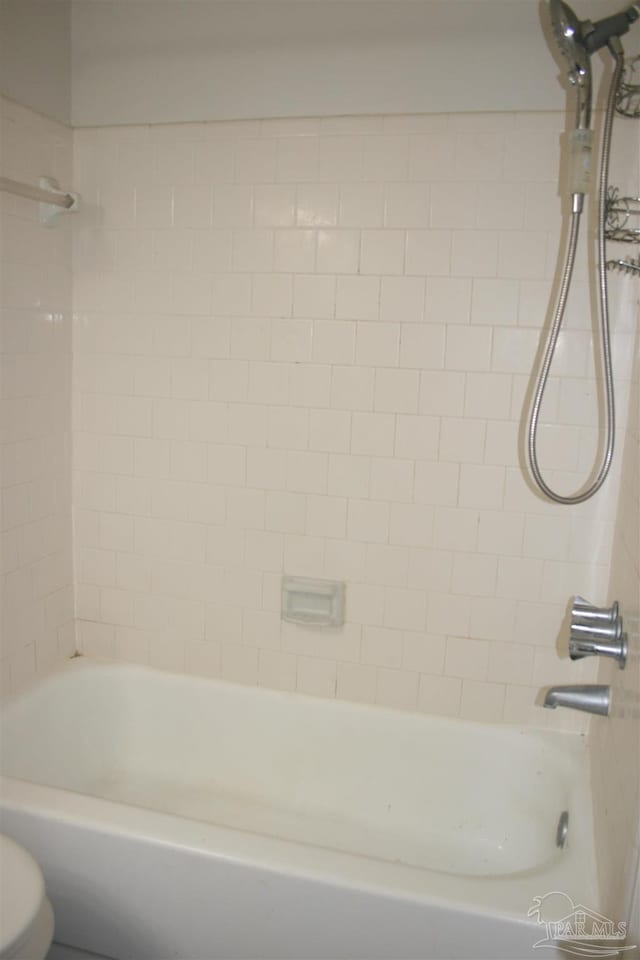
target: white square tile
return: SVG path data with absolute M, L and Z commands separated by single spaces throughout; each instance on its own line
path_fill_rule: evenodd
M 259 653 L 258 676 L 258 685 L 270 688 L 293 691 L 296 686 L 297 659 L 294 655 L 266 649 L 260 649 Z
M 317 578 L 322 576 L 324 567 L 324 538 L 305 535 L 287 534 L 285 538 L 284 572 L 289 575 Z
M 491 365 L 492 336 L 494 331 L 489 327 L 464 327 L 455 325 L 447 328 L 446 333 L 445 356 L 445 367 L 449 370 L 476 371 L 489 370 Z
M 251 285 L 251 280 L 249 276 L 216 274 L 212 278 L 212 289 L 211 312 L 219 317 L 248 315 L 250 311 Z
M 462 718 L 484 722 L 498 722 L 502 720 L 504 707 L 505 693 L 505 688 L 503 684 L 478 682 L 473 680 L 463 680 L 460 714 Z
M 311 357 L 313 338 L 313 325 L 311 321 L 294 319 L 295 320 L 273 319 L 271 326 L 271 359 L 275 361 L 286 361 L 294 363 L 300 363 L 308 361 Z
M 304 364 L 294 364 L 290 370 L 290 401 L 292 405 L 321 408 L 329 405 L 331 368 L 327 366 L 306 363 Z
M 367 229 L 362 231 L 361 239 L 360 270 L 361 274 L 386 275 L 399 275 L 403 273 L 404 267 L 404 253 L 405 241 L 404 232 L 397 230 L 381 230 Z
M 437 506 L 434 517 L 434 541 L 436 547 L 447 550 L 474 551 L 476 547 L 478 536 L 478 528 L 480 515 L 479 511 L 443 506 Z
M 464 372 L 430 370 L 421 374 L 419 407 L 421 413 L 442 416 L 463 416 L 466 379 Z M 444 349 L 444 338 L 442 337 L 442 356 Z M 440 332 L 437 340 L 441 339 Z M 435 328 L 438 332 L 442 328 Z
M 314 495 L 310 494 L 307 499 L 306 533 L 312 536 L 331 537 L 337 539 L 344 538 L 346 531 L 347 499 L 342 498 Z
M 407 414 L 397 415 L 396 423 L 395 454 L 402 458 L 433 461 L 437 459 L 440 423 L 437 417 L 405 415 Z
M 400 325 L 393 323 L 386 323 L 361 321 L 357 323 L 356 348 L 356 364 L 363 366 L 398 366 L 400 344 Z
M 311 450 L 324 451 L 330 453 L 347 453 L 350 447 L 351 437 L 351 415 L 348 411 L 336 410 L 310 410 L 309 415 L 309 446 Z
M 407 368 L 416 368 L 429 371 L 440 370 L 444 365 L 445 331 L 445 325 L 407 323 L 403 323 L 401 329 L 400 352 L 400 366 Z
M 421 276 L 449 276 L 451 267 L 451 256 L 452 234 L 447 230 L 424 230 L 408 229 L 406 238 L 405 274 Z
M 329 459 L 328 490 L 329 494 L 358 498 L 365 498 L 369 496 L 370 482 L 370 462 L 368 457 L 336 454 L 330 454 Z
M 254 191 L 254 224 L 259 227 L 291 227 L 295 224 L 296 196 L 295 186 L 286 184 L 256 184 Z
M 502 511 L 482 510 L 479 517 L 478 536 L 478 549 L 485 553 L 518 556 L 522 555 L 524 531 L 524 517 L 513 512 L 507 513 Z
M 348 506 L 348 523 L 347 530 L 349 539 L 372 543 L 384 543 L 388 542 L 389 524 L 389 504 L 382 502 L 358 500 L 351 499 Z
M 276 140 L 268 139 L 247 139 L 238 139 L 235 144 L 235 155 L 234 178 L 238 183 L 258 184 L 271 182 L 275 179 L 276 165 Z
M 346 366 L 334 366 L 331 370 L 331 406 L 341 410 L 372 410 L 374 394 L 374 370 L 366 367 Z
M 432 461 L 419 461 L 415 463 L 415 473 L 413 499 L 418 503 L 440 506 L 455 506 L 458 502 L 459 480 L 460 467 L 456 464 Z
M 391 515 L 389 539 L 390 543 L 419 547 L 429 547 L 433 541 L 433 510 L 430 505 L 401 503 L 392 503 L 391 508 Z
M 329 698 L 334 698 L 336 694 L 337 674 L 337 665 L 336 661 L 304 657 L 298 657 L 297 670 L 297 681 L 296 688 L 298 692 L 314 696 Z
M 471 323 L 487 326 L 512 326 L 517 323 L 519 302 L 519 285 L 517 280 L 512 280 L 474 277 L 472 292 L 471 315 Z
M 377 277 L 343 276 L 337 278 L 336 293 L 336 314 L 337 319 L 360 320 L 378 320 L 380 310 L 380 281 Z
M 212 193 L 209 186 L 195 184 L 175 185 L 173 192 L 173 227 L 180 229 L 205 229 L 212 225 Z
M 384 191 L 381 183 L 359 183 L 343 185 L 340 189 L 339 223 L 341 227 L 361 228 L 370 227 L 382 227 L 383 223 L 384 201 Z
M 225 184 L 224 187 L 215 187 L 213 193 L 213 209 L 212 220 L 214 227 L 249 227 L 253 219 L 253 192 L 250 186 Z
M 296 275 L 294 279 L 293 298 L 293 309 L 294 315 L 302 318 L 323 319 L 331 319 L 335 313 L 336 284 L 335 279 L 330 276 Z
M 310 434 L 309 412 L 302 408 L 294 408 L 286 406 L 270 406 L 268 410 L 268 446 L 288 450 L 295 449 L 305 449 L 309 446 Z
M 338 663 L 337 670 L 337 697 L 341 699 L 370 704 L 375 703 L 377 676 L 377 672 L 374 666 L 348 663 Z
M 462 463 L 460 467 L 459 497 L 458 502 L 461 507 L 496 509 L 502 505 L 503 501 L 505 477 L 503 467 Z
M 246 482 L 249 487 L 260 489 L 282 490 L 285 485 L 287 466 L 287 456 L 285 451 L 255 447 L 246 449 Z
M 306 496 L 299 494 L 275 491 L 267 493 L 266 499 L 266 529 L 273 531 L 285 533 L 303 533 L 305 529 L 306 511 Z
M 439 324 L 446 324 L 448 329 L 454 324 L 469 324 L 471 314 L 471 280 L 465 278 L 451 277 L 428 277 L 426 282 L 425 305 L 425 318 L 427 322 Z
M 387 183 L 385 190 L 385 226 L 393 228 L 401 227 L 406 228 L 428 228 L 430 220 L 429 189 L 426 184 L 400 183 Z
M 422 320 L 424 315 L 425 285 L 424 280 L 418 277 L 383 277 L 381 283 L 380 319 L 387 322 L 418 323 Z
M 312 451 L 289 451 L 286 455 L 286 485 L 287 490 L 303 493 L 323 494 L 327 492 L 329 456 L 325 453 Z
M 394 450 L 395 420 L 392 414 L 380 413 L 355 412 L 352 417 L 351 452 L 358 455 L 391 456 Z
M 268 272 L 272 270 L 274 261 L 273 242 L 273 231 L 255 228 L 250 229 L 236 229 L 233 233 L 233 242 L 232 265 L 233 270 L 239 272 Z
M 303 137 L 278 137 L 277 146 L 276 179 L 280 182 L 295 182 L 314 181 L 318 179 L 318 140 L 315 136 Z
M 236 318 L 231 325 L 230 342 L 230 353 L 233 358 L 260 361 L 269 361 L 271 353 L 271 323 L 264 319 L 254 319 Z
M 481 639 L 503 641 L 512 647 L 515 630 L 515 619 L 516 601 L 491 597 L 473 597 L 471 604 L 470 631 L 472 636 Z
M 462 681 L 456 678 L 425 675 L 421 675 L 419 685 L 418 702 L 417 706 L 420 711 L 428 714 L 441 715 L 453 717 L 459 716 L 462 691 Z
M 454 161 L 455 137 L 446 131 L 430 131 L 422 134 L 411 136 L 409 142 L 409 165 L 408 174 L 409 180 L 421 182 L 435 180 L 442 178 L 450 179 Z
M 452 276 L 473 277 L 493 277 L 497 274 L 498 252 L 498 234 L 494 231 L 470 230 L 459 230 L 454 232 L 451 257 L 451 272 Z
M 288 375 L 289 371 L 287 364 L 270 362 L 251 361 L 248 365 L 248 379 L 247 398 L 250 403 L 263 404 L 287 404 L 289 393 Z
M 353 362 L 356 338 L 356 324 L 346 321 L 320 321 L 313 322 L 313 341 L 312 356 L 314 361 L 318 363 L 339 364 L 348 364 Z
M 386 591 L 386 597 L 384 619 L 385 626 L 402 630 L 415 631 L 419 632 L 425 629 L 425 625 L 427 605 L 427 600 L 423 591 L 389 587 Z
M 407 586 L 408 570 L 409 552 L 406 546 L 394 546 L 378 544 L 370 544 L 367 546 L 365 575 L 368 583 L 383 586 Z
M 316 232 L 312 230 L 275 230 L 274 269 L 279 272 L 287 272 L 297 274 L 306 274 L 315 272 L 316 252 Z
M 262 274 L 253 277 L 252 288 L 251 310 L 253 314 L 264 317 L 289 317 L 292 311 L 293 293 L 293 285 L 291 276 L 282 276 Z
M 534 648 L 520 644 L 505 642 L 491 641 L 488 680 L 500 683 L 525 685 L 532 683 L 533 677 Z
M 377 411 L 393 413 L 417 413 L 418 406 L 419 376 L 417 371 L 406 370 L 378 369 L 375 376 L 375 387 L 374 406 Z
M 194 178 L 196 183 L 214 184 L 219 183 L 229 183 L 233 180 L 234 170 L 234 158 L 235 146 L 232 140 L 217 139 L 203 141 L 195 145 L 195 155 Z
M 441 674 L 444 668 L 445 653 L 446 645 L 445 638 L 422 633 L 408 632 L 403 633 L 403 667 L 408 670 L 433 675 Z
M 324 136 L 320 138 L 319 159 L 319 179 L 328 182 L 354 182 L 362 179 L 363 169 L 363 139 L 358 136 L 345 135 L 343 136 Z
M 338 222 L 339 190 L 337 186 L 325 184 L 310 184 L 300 183 L 297 189 L 296 222 L 299 227 L 327 227 L 336 226 Z
M 249 362 L 242 360 L 233 360 L 229 358 L 213 359 L 209 362 L 209 380 L 208 399 L 215 401 L 246 401 L 249 379 Z
M 485 421 L 471 421 L 458 418 L 446 417 L 441 420 L 439 453 L 441 459 L 445 461 L 477 463 L 482 463 L 485 435 Z
M 334 230 L 322 229 L 317 231 L 317 251 L 316 270 L 321 273 L 342 274 L 352 274 L 357 272 L 360 249 L 360 235 L 358 231 L 350 230 Z
M 495 591 L 497 568 L 497 559 L 490 555 L 459 553 L 454 555 L 451 584 L 451 591 L 470 597 L 492 596 Z
M 393 501 L 409 501 L 413 498 L 414 476 L 414 462 L 409 459 L 405 460 L 394 458 L 376 458 L 371 461 L 371 479 L 370 486 L 372 498 Z

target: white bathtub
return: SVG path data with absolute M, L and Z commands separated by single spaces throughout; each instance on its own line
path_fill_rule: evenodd
M 534 945 L 545 931 L 526 915 L 534 897 L 556 890 L 597 909 L 587 757 L 582 738 L 418 716 L 174 675 L 145 668 L 76 659 L 10 701 L 3 712 L 2 830 L 31 850 L 43 868 L 56 915 L 56 940 L 120 960 L 212 960 L 216 958 L 527 958 L 541 955 Z M 569 841 L 563 850 L 554 841 L 561 811 L 570 810 Z

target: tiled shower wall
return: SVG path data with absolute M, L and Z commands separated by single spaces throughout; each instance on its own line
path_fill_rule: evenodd
M 626 434 L 619 444 L 617 454 L 622 466 L 609 584 L 609 601 L 618 600 L 629 642 L 629 655 L 626 668 L 621 672 L 614 663 L 601 660 L 598 681 L 612 685 L 613 709 L 608 719 L 593 717 L 590 729 L 595 834 L 603 909 L 606 915 L 628 922 L 629 943 L 640 944 L 640 750 L 640 576 L 640 307 L 638 278 L 611 274 L 612 282 L 620 296 L 618 335 L 626 328 L 632 367 L 631 386 Z M 635 197 L 640 191 L 640 141 L 636 123 L 627 121 L 628 148 L 619 157 L 618 179 L 613 181 Z M 619 245 L 615 255 L 628 257 L 634 253 L 632 247 Z
M 561 224 L 557 188 L 561 115 L 527 113 L 350 118 L 80 129 L 75 132 L 74 181 L 86 201 L 75 228 L 74 462 L 78 637 L 83 652 L 313 694 L 485 720 L 577 726 L 584 720 L 566 711 L 543 711 L 533 703 L 543 684 L 592 679 L 593 664 L 561 661 L 556 648 L 570 594 L 605 600 L 618 477 L 609 480 L 608 496 L 572 509 L 550 506 L 529 490 L 520 465 L 519 422 L 553 277 Z M 596 438 L 587 285 L 578 272 L 570 315 L 543 414 L 540 457 L 549 478 L 564 490 L 577 488 L 589 472 Z M 340 631 L 322 631 L 280 622 L 280 585 L 282 573 L 347 581 L 347 622 Z M 622 423 L 628 397 L 620 380 Z
M 2 438 L 0 461 L 2 506 L 1 579 L 2 635 L 0 645 L 0 670 L 4 687 L 15 687 L 74 651 L 71 513 L 71 225 L 68 221 L 49 231 L 38 224 L 38 204 L 0 193 L 0 271 Z M 57 178 L 67 187 L 72 181 L 72 133 L 69 128 L 0 97 L 0 174 L 36 185 L 43 174 Z
M 594 718 L 590 732 L 593 772 L 595 824 L 603 906 L 607 915 L 630 922 L 629 943 L 640 944 L 640 750 L 640 622 L 640 335 L 635 334 L 634 367 L 627 434 L 621 455 L 624 459 L 611 569 L 610 598 L 619 600 L 631 652 L 623 673 L 611 663 L 601 662 L 598 681 L 613 685 L 613 715 L 605 721 Z M 633 307 L 636 329 L 640 331 L 640 313 L 636 292 Z M 629 279 L 629 298 L 633 293 L 631 282 L 637 287 L 637 280 Z

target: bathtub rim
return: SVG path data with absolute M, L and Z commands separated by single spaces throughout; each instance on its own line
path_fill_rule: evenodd
M 435 905 L 445 910 L 463 909 L 468 913 L 530 923 L 515 905 L 497 908 L 491 893 L 505 894 L 506 889 L 526 897 L 532 883 L 539 893 L 545 877 L 561 860 L 519 875 L 468 877 L 432 871 L 336 850 L 234 829 L 158 811 L 94 797 L 7 777 L 0 777 L 0 831 L 5 813 L 45 819 L 144 843 L 151 843 L 272 873 L 348 887 L 359 892 L 374 894 L 422 905 Z

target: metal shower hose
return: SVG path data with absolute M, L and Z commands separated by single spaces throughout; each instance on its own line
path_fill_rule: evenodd
M 624 63 L 622 52 L 610 48 L 615 60 L 615 66 L 609 89 L 604 123 L 599 175 L 598 222 L 597 244 L 600 316 L 605 380 L 605 397 L 607 440 L 603 461 L 594 482 L 585 490 L 572 495 L 563 496 L 551 489 L 542 477 L 537 458 L 537 432 L 540 410 L 550 370 L 563 320 L 574 267 L 581 212 L 572 213 L 567 251 L 557 304 L 535 391 L 528 428 L 528 455 L 531 472 L 540 490 L 552 501 L 562 504 L 578 504 L 590 499 L 601 487 L 607 476 L 612 462 L 615 438 L 615 408 L 611 352 L 607 274 L 605 252 L 606 205 L 613 120 L 617 90 L 621 79 Z

